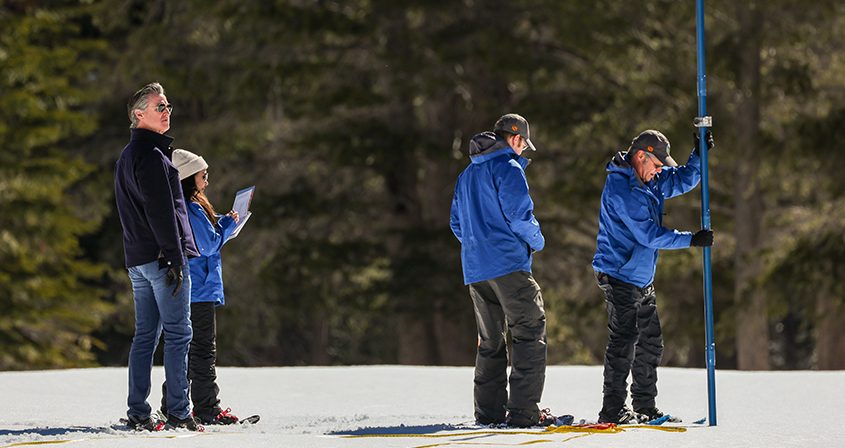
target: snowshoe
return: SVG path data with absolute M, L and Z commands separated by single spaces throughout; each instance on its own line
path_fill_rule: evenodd
M 665 414 L 656 407 L 650 407 L 648 408 L 640 408 L 635 410 L 636 413 L 641 415 L 643 418 L 642 422 L 649 424 L 658 424 L 658 420 L 660 423 L 669 422 L 675 423 L 683 421 L 679 418 L 669 415 Z

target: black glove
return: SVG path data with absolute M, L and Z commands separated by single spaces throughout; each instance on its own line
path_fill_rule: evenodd
M 702 229 L 695 233 L 691 238 L 690 247 L 707 247 L 712 246 L 714 239 L 713 231 L 708 229 Z
M 166 281 L 167 286 L 173 286 L 175 283 L 175 287 L 172 296 L 177 296 L 182 287 L 183 281 L 183 277 L 182 266 L 170 266 L 166 275 L 167 280 Z
M 708 129 L 705 134 L 705 139 L 707 146 L 708 151 L 713 150 L 716 146 L 711 130 Z M 693 152 L 698 151 L 700 143 L 700 136 L 699 132 L 693 132 L 694 140 L 694 147 Z

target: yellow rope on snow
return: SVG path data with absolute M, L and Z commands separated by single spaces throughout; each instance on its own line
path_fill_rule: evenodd
M 499 446 L 523 446 L 542 443 L 556 442 L 554 440 L 544 439 L 539 439 L 541 440 L 528 441 L 515 444 L 496 443 L 474 442 L 449 442 L 418 446 L 413 448 L 432 448 L 453 445 L 466 445 Z M 592 435 L 595 433 L 584 433 L 572 436 L 558 442 L 561 443 L 580 438 L 587 437 Z
M 485 446 L 523 446 L 541 443 L 555 442 L 552 440 L 542 439 L 540 440 L 530 441 L 513 444 L 496 443 L 474 442 L 449 442 L 418 446 L 413 448 L 431 448 L 454 445 L 462 445 Z
M 436 438 L 455 437 L 479 435 L 541 435 L 559 433 L 585 433 L 589 434 L 602 433 L 619 433 L 629 429 L 648 429 L 669 432 L 687 432 L 686 428 L 682 427 L 655 425 L 637 425 L 615 426 L 604 428 L 599 428 L 587 426 L 570 426 L 551 426 L 546 428 L 542 431 L 494 431 L 490 430 L 440 434 L 380 434 L 376 433 L 370 434 L 345 435 L 344 438 L 366 438 L 381 437 L 404 438 Z
M 68 439 L 69 440 L 61 439 L 63 440 L 49 441 L 38 441 L 20 442 L 2 446 L 1 448 L 6 448 L 24 446 L 40 445 L 47 444 L 52 444 L 67 443 L 75 441 Z

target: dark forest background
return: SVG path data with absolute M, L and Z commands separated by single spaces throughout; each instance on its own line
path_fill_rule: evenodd
M 527 174 L 547 245 L 536 257 L 535 272 L 547 306 L 550 363 L 599 364 L 606 341 L 604 302 L 590 269 L 605 162 L 643 129 L 660 129 L 671 139 L 674 157 L 683 163 L 691 147 L 696 103 L 694 1 L 425 0 L 275 1 L 227 0 L 5 0 L 0 11 L 0 370 L 125 364 L 133 332 L 132 298 L 123 262 L 121 231 L 113 199 L 113 165 L 129 136 L 126 101 L 135 90 L 152 80 L 161 82 L 175 108 L 170 132 L 177 146 L 198 153 L 210 163 L 210 198 L 219 210 L 228 210 L 236 190 L 255 183 L 254 215 L 244 230 L 223 252 L 227 305 L 218 312 L 219 364 L 247 366 L 395 363 L 445 365 L 472 365 L 476 341 L 473 313 L 460 271 L 459 246 L 447 226 L 454 181 L 467 162 L 467 140 L 509 111 L 528 118 L 538 150 Z M 845 152 L 839 147 L 845 112 L 845 5 L 840 1 L 706 1 L 708 106 L 718 147 L 711 154 L 713 273 L 718 367 L 745 369 L 845 369 L 845 181 L 842 174 Z M 666 347 L 664 365 L 699 367 L 705 365 L 701 250 L 663 251 L 656 280 Z M 668 203 L 665 225 L 687 231 L 700 227 L 698 190 Z

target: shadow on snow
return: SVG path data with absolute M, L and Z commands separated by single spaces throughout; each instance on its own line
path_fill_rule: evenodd
M 353 430 L 345 430 L 328 432 L 327 435 L 384 435 L 407 434 L 429 434 L 441 431 L 451 431 L 474 430 L 479 428 L 475 426 L 448 424 L 433 424 L 431 425 L 422 425 L 412 426 L 404 425 L 381 427 L 366 427 Z
M 73 433 L 86 434 L 100 434 L 111 433 L 115 431 L 115 428 L 103 427 L 71 426 L 69 427 L 41 427 L 29 429 L 13 430 L 0 429 L 0 436 L 20 436 L 30 434 L 44 436 L 59 436 Z

